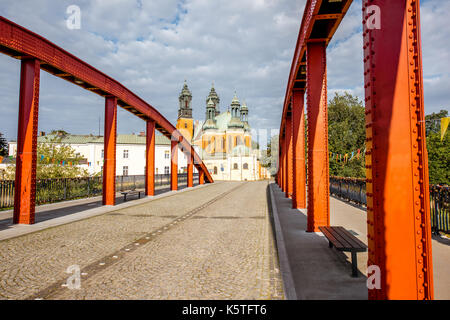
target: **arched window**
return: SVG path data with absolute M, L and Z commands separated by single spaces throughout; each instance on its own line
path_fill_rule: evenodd
M 187 123 L 184 123 L 184 127 L 187 128 Z
M 217 166 L 214 166 L 214 174 L 217 175 L 218 171 Z
M 234 163 L 233 168 L 235 170 L 239 169 L 238 168 L 238 164 L 236 163 Z
M 248 169 L 248 163 L 244 163 L 243 165 L 243 169 Z

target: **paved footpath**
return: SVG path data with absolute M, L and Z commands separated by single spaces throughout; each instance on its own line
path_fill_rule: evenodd
M 269 217 L 266 196 L 267 182 L 230 182 L 213 184 L 203 188 L 176 194 L 90 218 L 6 240 L 0 241 L 0 298 L 5 299 L 284 299 L 283 290 Z M 68 289 L 65 281 L 72 276 L 65 271 L 71 265 L 78 265 L 81 270 L 81 289 Z

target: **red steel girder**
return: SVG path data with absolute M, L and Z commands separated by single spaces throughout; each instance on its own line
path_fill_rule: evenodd
M 301 89 L 293 91 L 292 102 L 293 133 L 293 184 L 292 207 L 295 209 L 306 208 L 306 174 L 305 151 L 305 127 L 304 104 L 304 95 L 305 91 Z
M 322 20 L 325 16 L 318 10 L 325 5 L 331 5 L 330 1 L 314 0 L 307 0 L 304 11 L 295 49 L 286 91 L 282 115 L 281 119 L 280 130 L 284 128 L 288 108 L 294 87 L 298 71 L 305 57 L 307 42 L 312 40 L 312 35 L 313 29 L 317 20 Z M 329 18 L 333 18 L 335 19 L 332 27 L 326 30 L 326 34 L 318 41 L 324 41 L 327 46 L 348 10 L 353 0 L 343 0 L 341 1 L 337 1 L 343 4 L 340 12 L 334 12 Z
M 188 150 L 192 146 L 171 123 L 166 119 L 154 108 L 128 89 L 118 82 L 90 65 L 44 38 L 3 17 L 0 17 L 0 52 L 4 53 L 17 58 L 23 59 L 27 57 L 34 58 L 41 62 L 41 66 L 44 70 L 93 92 L 103 96 L 113 96 L 117 98 L 118 104 L 145 120 L 151 119 L 156 122 L 157 129 L 170 139 L 177 139 L 181 136 L 182 140 L 178 146 L 184 150 Z M 194 164 L 198 171 L 204 171 L 207 182 L 214 182 L 206 167 L 197 153 L 194 153 Z
M 285 139 L 283 135 L 281 143 L 281 152 L 282 150 L 281 156 L 281 160 L 282 184 L 281 188 L 284 193 L 286 189 L 285 181 L 286 183 L 285 168 Z
M 317 232 L 319 226 L 329 226 L 330 218 L 329 211 L 329 181 L 328 128 L 327 105 L 327 87 L 326 64 L 326 42 L 313 42 L 307 44 L 307 103 L 308 125 L 308 190 L 307 232 Z
M 366 144 L 368 240 L 369 254 L 367 264 L 379 266 L 381 273 L 381 289 L 369 289 L 369 299 L 433 299 L 433 287 L 428 170 L 424 114 L 421 41 L 420 36 L 420 9 L 418 0 L 399 1 L 379 0 L 364 1 L 363 6 L 364 64 L 366 112 Z M 377 29 L 373 19 L 380 19 L 377 13 L 381 14 L 381 28 Z
M 174 191 L 179 189 L 178 188 L 178 140 L 174 141 L 173 139 L 171 142 L 171 186 L 170 190 Z
M 115 187 L 116 165 L 116 148 L 117 126 L 117 98 L 112 96 L 107 96 L 105 99 L 105 113 L 104 136 L 104 153 L 103 176 L 103 205 L 115 205 Z
M 203 171 L 200 171 L 199 174 L 199 184 L 202 185 L 205 183 L 204 180 L 204 175 Z
M 154 183 L 155 161 L 155 122 L 152 120 L 148 120 L 146 123 L 146 155 L 145 190 L 145 194 L 148 196 L 154 196 L 154 189 L 155 185 Z
M 286 178 L 286 185 L 285 196 L 289 198 L 293 197 L 292 196 L 293 184 L 293 148 L 292 125 L 292 116 L 288 115 L 286 122 L 286 127 L 285 150 L 285 156 Z
M 190 154 L 187 159 L 187 187 L 193 187 L 193 163 L 194 159 L 192 151 L 192 147 L 191 150 Z
M 24 59 L 21 63 L 20 94 L 19 103 L 19 116 L 15 183 L 15 193 L 13 223 L 28 224 L 33 224 L 35 220 L 36 171 L 36 165 L 37 157 L 36 153 L 37 143 L 38 118 L 39 96 L 40 72 L 39 61 L 35 59 Z

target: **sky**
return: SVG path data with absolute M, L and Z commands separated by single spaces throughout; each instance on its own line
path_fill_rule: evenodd
M 15 22 L 44 37 L 110 76 L 144 99 L 175 124 L 179 105 L 178 96 L 186 79 L 193 96 L 192 105 L 194 119 L 205 120 L 206 100 L 213 82 L 220 99 L 220 111 L 227 111 L 235 92 L 241 101 L 245 100 L 249 109 L 249 124 L 256 129 L 278 129 L 290 67 L 306 0 L 68 0 L 1 0 L 0 15 Z M 54 129 L 62 129 L 73 134 L 94 134 L 103 133 L 104 98 L 63 80 L 41 71 L 39 116 L 38 130 L 48 132 Z M 421 0 L 421 16 L 425 109 L 426 114 L 444 109 L 449 111 L 450 77 L 450 30 L 446 16 L 450 10 L 450 0 Z M 363 99 L 363 68 L 361 22 L 361 0 L 355 0 L 327 49 L 328 99 L 338 92 L 347 91 Z M 20 61 L 0 54 L 0 131 L 9 140 L 17 138 Z M 145 129 L 145 122 L 119 107 L 118 114 L 118 134 L 137 133 Z M 69 16 L 66 10 L 70 5 L 77 5 L 81 10 L 81 29 L 68 29 L 66 22 Z

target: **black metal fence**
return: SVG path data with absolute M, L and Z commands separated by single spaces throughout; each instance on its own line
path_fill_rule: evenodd
M 53 179 L 46 179 L 36 180 L 36 205 L 43 204 L 97 196 L 102 194 L 102 176 L 96 177 L 69 178 Z M 116 191 L 122 191 L 136 189 L 141 189 L 145 188 L 145 175 L 133 175 L 129 176 L 116 176 Z M 14 206 L 14 180 L 0 180 L 0 209 L 10 208 Z M 170 185 L 170 174 L 155 174 L 154 180 L 155 182 L 155 187 L 166 186 Z M 178 181 L 179 185 L 187 183 L 187 173 L 178 173 Z M 198 184 L 198 172 L 194 176 L 194 184 Z
M 430 185 L 430 206 L 432 230 L 435 234 L 441 231 L 450 233 L 450 187 L 446 186 L 446 187 L 434 185 Z M 367 206 L 366 191 L 366 184 L 365 179 L 355 178 L 330 177 L 330 193 L 338 197 L 357 204 Z
M 443 231 L 450 234 L 450 187 L 446 186 L 446 187 L 435 185 L 431 185 L 430 188 L 431 215 L 432 228 L 433 232 Z
M 361 205 L 366 205 L 366 184 L 365 179 L 355 178 L 330 177 L 330 193 L 336 196 L 346 200 L 354 202 Z

